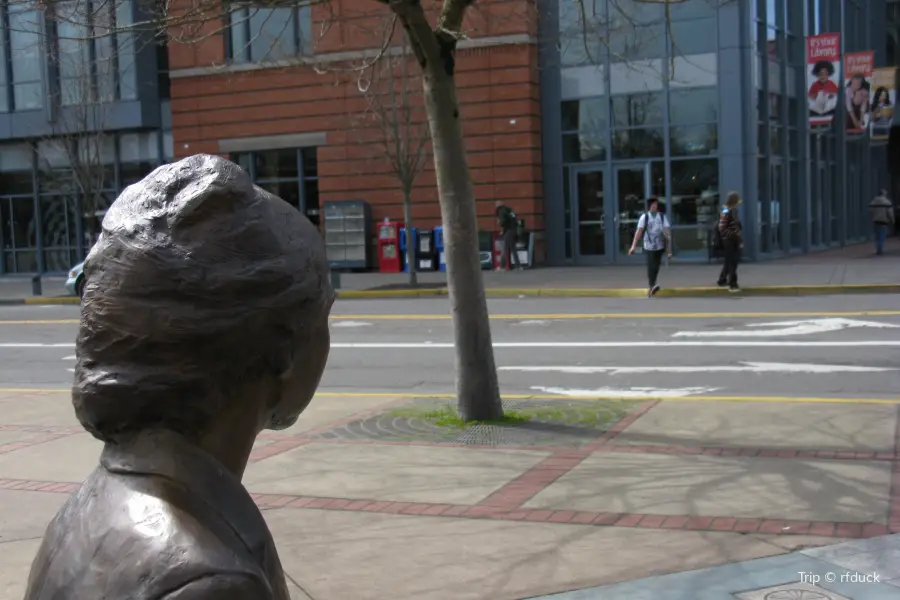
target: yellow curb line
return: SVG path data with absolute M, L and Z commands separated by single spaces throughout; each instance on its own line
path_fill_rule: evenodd
M 53 297 L 49 298 L 37 297 L 32 297 L 30 298 L 25 298 L 23 303 L 27 305 L 77 305 L 81 303 L 80 297 Z
M 616 395 L 583 395 L 569 396 L 542 394 L 502 394 L 504 400 L 613 400 L 638 402 L 651 401 L 712 402 L 789 403 L 859 404 L 890 405 L 900 405 L 900 399 L 880 398 L 801 397 L 785 396 L 681 396 L 677 397 L 661 396 L 624 397 Z M 449 393 L 372 392 L 318 392 L 316 397 L 347 398 L 398 398 L 421 399 L 454 399 L 457 395 Z M 59 394 L 71 394 L 71 389 L 46 389 L 0 388 L 0 393 Z

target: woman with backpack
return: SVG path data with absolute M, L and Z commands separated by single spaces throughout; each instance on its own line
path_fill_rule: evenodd
M 742 201 L 740 195 L 736 192 L 730 192 L 727 197 L 725 206 L 720 214 L 717 229 L 724 257 L 724 264 L 717 283 L 720 287 L 728 285 L 730 292 L 735 293 L 741 291 L 738 285 L 737 270 L 743 245 L 741 230 L 742 226 L 740 221 L 738 208 Z

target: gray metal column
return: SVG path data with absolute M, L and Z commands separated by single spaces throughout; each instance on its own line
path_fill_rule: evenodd
M 545 238 L 548 264 L 562 264 L 566 262 L 563 185 L 561 123 L 561 95 L 558 0 L 540 0 L 538 14 L 538 56 L 540 72 L 541 127 Z
M 753 50 L 751 40 L 751 10 L 748 2 L 731 2 L 720 5 L 718 12 L 718 41 L 719 147 L 720 193 L 724 195 L 733 190 L 738 191 L 747 201 L 742 206 L 744 222 L 755 229 L 759 216 L 756 185 L 756 122 L 755 105 L 756 91 L 753 84 L 752 71 Z M 747 259 L 754 260 L 758 257 L 758 234 L 744 236 Z

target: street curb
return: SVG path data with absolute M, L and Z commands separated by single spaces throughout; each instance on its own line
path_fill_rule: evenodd
M 739 294 L 731 294 L 727 288 L 705 287 L 662 288 L 656 297 L 672 297 L 783 296 L 845 295 L 860 294 L 900 294 L 900 284 L 853 284 L 845 285 L 744 286 Z M 532 297 L 589 297 L 630 298 L 647 297 L 646 288 L 487 288 L 484 295 L 489 298 Z M 448 295 L 448 288 L 385 290 L 337 290 L 337 297 L 343 299 L 374 299 L 443 297 Z M 80 297 L 28 297 L 30 298 L 0 299 L 0 305 L 80 305 Z
M 662 288 L 656 296 L 663 297 L 710 297 L 733 296 L 800 296 L 823 295 L 872 294 L 900 294 L 900 284 L 858 284 L 856 285 L 807 285 L 785 286 L 762 286 L 744 287 L 738 294 L 731 294 L 727 288 L 713 287 Z M 487 288 L 484 295 L 491 298 L 526 297 L 608 297 L 613 298 L 646 297 L 647 290 L 642 288 L 611 288 L 607 289 L 587 288 Z M 337 297 L 345 299 L 413 298 L 446 296 L 448 292 L 447 288 L 432 288 L 420 290 L 363 290 L 337 291 Z
M 77 305 L 81 303 L 80 298 L 76 297 L 30 297 L 26 298 L 0 298 L 0 306 L 27 305 Z

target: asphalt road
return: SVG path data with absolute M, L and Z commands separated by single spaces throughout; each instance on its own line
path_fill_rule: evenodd
M 800 398 L 867 399 L 895 399 L 900 388 L 900 303 L 895 295 L 870 296 L 691 299 L 604 299 L 528 298 L 490 301 L 495 352 L 503 392 L 510 395 L 643 397 L 648 396 L 768 399 Z M 450 394 L 454 388 L 454 355 L 447 299 L 339 300 L 333 309 L 331 357 L 320 389 L 321 393 Z M 8 306 L 0 308 L 0 389 L 64 389 L 71 384 L 78 306 Z

